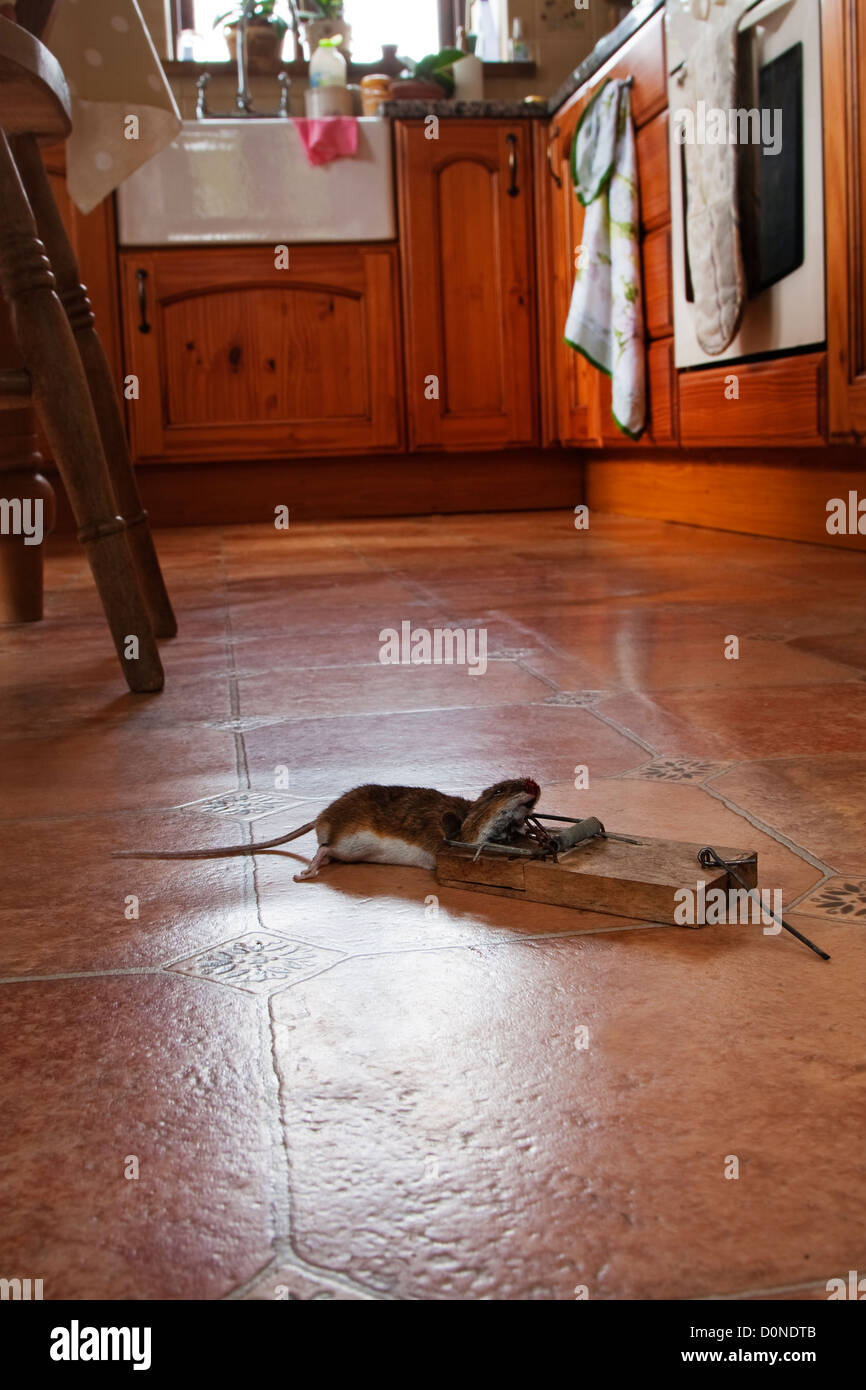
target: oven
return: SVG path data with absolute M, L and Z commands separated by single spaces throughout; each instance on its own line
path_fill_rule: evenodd
M 825 340 L 825 280 L 823 139 L 820 6 L 817 0 L 667 0 L 673 300 L 676 367 L 690 367 L 747 359 L 820 346 Z M 736 144 L 740 233 L 748 296 L 740 329 L 727 349 L 716 356 L 708 355 L 697 341 L 685 230 L 686 202 L 685 153 L 676 113 L 683 107 L 679 74 L 692 46 L 708 26 L 726 14 L 738 15 L 738 107 L 744 112 L 757 111 L 764 121 L 760 141 Z

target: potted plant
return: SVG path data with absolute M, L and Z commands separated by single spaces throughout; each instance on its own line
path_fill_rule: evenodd
M 391 82 L 389 100 L 436 100 L 453 97 L 455 85 L 453 70 L 454 63 L 467 56 L 466 52 L 453 48 L 446 48 L 435 54 L 428 55 L 413 65 L 409 75 Z
M 298 13 L 302 41 L 307 59 L 311 58 L 322 38 L 342 37 L 341 52 L 348 61 L 351 36 L 351 27 L 343 18 L 343 0 L 312 0 L 310 7 L 301 9 Z
M 213 28 L 224 25 L 224 33 L 231 60 L 237 61 L 237 29 L 244 12 L 248 7 L 246 38 L 248 71 L 253 74 L 272 75 L 279 71 L 284 40 L 289 24 L 283 17 L 274 14 L 278 0 L 256 0 L 250 8 L 240 2 L 214 19 Z

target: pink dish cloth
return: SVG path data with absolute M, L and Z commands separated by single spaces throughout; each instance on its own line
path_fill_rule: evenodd
M 304 147 L 309 165 L 319 166 L 337 159 L 356 155 L 358 147 L 358 118 L 354 116 L 337 116 L 324 118 L 292 118 L 293 124 L 297 130 Z

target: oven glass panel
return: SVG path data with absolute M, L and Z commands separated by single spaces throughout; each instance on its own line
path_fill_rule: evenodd
M 798 43 L 760 70 L 758 80 L 758 108 L 763 113 L 781 111 L 781 151 L 773 156 L 761 145 L 757 162 L 758 197 L 757 282 L 752 293 L 762 291 L 796 270 L 804 261 L 803 85 L 803 46 Z M 778 134 L 778 117 L 774 117 L 774 131 Z

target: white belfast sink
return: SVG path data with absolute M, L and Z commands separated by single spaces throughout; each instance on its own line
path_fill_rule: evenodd
M 195 243 L 225 243 L 354 242 L 392 239 L 396 233 L 392 173 L 391 122 L 377 118 L 360 118 L 357 155 L 316 167 L 309 166 L 297 131 L 289 119 L 187 120 L 177 138 L 121 185 L 117 192 L 119 241 L 122 246 L 162 246 Z

